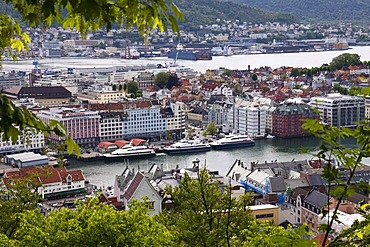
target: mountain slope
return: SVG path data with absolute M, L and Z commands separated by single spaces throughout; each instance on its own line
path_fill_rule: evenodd
M 338 22 L 340 21 L 370 24 L 370 19 L 368 13 L 370 9 L 370 0 L 294 0 L 235 0 L 235 1 L 266 10 L 289 13 L 305 20 L 311 20 L 323 22 Z
M 295 15 L 277 13 L 265 11 L 239 3 L 222 0 L 172 0 L 180 9 L 184 13 L 185 19 L 184 24 L 185 28 L 199 28 L 199 25 L 212 24 L 216 23 L 217 19 L 234 21 L 237 19 L 243 22 L 261 23 L 270 22 L 275 22 L 290 23 L 299 22 L 299 19 Z M 9 14 L 19 17 L 19 14 L 13 10 L 11 6 L 6 4 L 4 0 L 0 0 L 0 12 L 4 11 Z
M 184 23 L 186 27 L 197 27 L 200 25 L 215 23 L 217 19 L 233 21 L 237 19 L 243 22 L 264 23 L 268 21 L 273 22 L 279 22 L 288 23 L 299 22 L 298 18 L 292 15 L 270 12 L 248 6 L 244 4 L 239 4 L 235 2 L 215 0 L 173 0 L 176 4 L 183 12 L 185 17 L 185 21 Z

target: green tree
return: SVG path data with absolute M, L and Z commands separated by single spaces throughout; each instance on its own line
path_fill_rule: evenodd
M 37 211 L 33 210 L 17 215 L 20 227 L 15 231 L 12 238 L 6 238 L 4 235 L 0 237 L 0 244 L 12 241 L 16 243 L 16 246 L 76 246 L 174 246 L 174 239 L 168 229 L 156 221 L 154 217 L 149 216 L 144 203 L 135 202 L 131 204 L 129 210 L 116 211 L 112 206 L 104 204 L 98 204 L 97 197 L 84 203 L 79 203 L 76 210 L 64 208 L 60 210 L 52 210 L 49 215 L 44 216 Z
M 218 181 L 213 179 L 206 169 L 200 169 L 198 172 L 198 179 L 191 178 L 187 173 L 181 181 L 181 187 L 177 187 L 173 189 L 167 187 L 166 192 L 170 197 L 175 205 L 168 210 L 164 210 L 159 217 L 160 222 L 167 226 L 175 235 L 175 239 L 177 239 L 179 246 L 226 246 L 233 243 L 237 246 L 241 239 L 242 233 L 242 229 L 246 229 L 253 219 L 246 208 L 251 198 L 248 194 L 244 195 L 238 200 L 231 196 L 231 189 L 226 189 L 225 193 L 220 190 Z
M 136 93 L 139 89 L 138 83 L 134 81 L 132 81 L 128 82 L 127 84 L 125 84 L 127 89 L 127 93 L 133 94 L 137 94 Z
M 210 135 L 212 136 L 218 133 L 218 129 L 216 123 L 214 122 L 210 122 L 206 127 L 203 133 L 204 136 Z
M 256 74 L 252 74 L 252 79 L 255 83 L 258 79 L 258 78 Z
M 179 86 L 179 79 L 176 73 L 171 73 L 169 76 L 168 81 L 166 85 L 166 88 L 170 89 L 175 86 Z
M 332 126 L 327 127 L 319 123 L 318 120 L 306 120 L 303 125 L 304 129 L 318 138 L 322 141 L 318 152 L 313 154 L 315 156 L 324 161 L 325 163 L 322 176 L 328 183 L 328 193 L 339 202 L 340 202 L 352 195 L 358 186 L 351 181 L 354 177 L 357 169 L 363 165 L 362 161 L 364 157 L 369 157 L 370 153 L 370 134 L 369 121 L 363 121 L 358 123 L 356 129 L 340 128 Z M 340 203 L 334 205 L 333 217 L 329 217 L 326 211 L 324 211 L 324 218 L 327 218 L 327 224 L 320 226 L 320 229 L 324 231 L 325 235 L 323 243 L 329 238 L 334 222 L 338 220 L 337 216 Z M 346 138 L 354 138 L 357 142 L 357 148 L 347 148 L 339 141 Z M 341 176 L 343 171 L 347 172 L 346 176 Z M 361 183 L 359 189 L 363 190 L 363 186 Z M 336 188 L 332 188 L 332 184 L 336 184 Z M 328 195 L 328 206 L 330 201 Z
M 290 75 L 294 77 L 296 77 L 300 75 L 300 72 L 298 68 L 292 68 L 291 73 Z
M 112 90 L 115 91 L 117 90 L 117 85 L 115 84 L 112 85 Z
M 167 131 L 166 134 L 166 140 L 171 140 L 172 138 L 172 132 L 171 131 Z
M 129 1 L 120 1 L 100 0 L 99 2 L 87 0 L 81 0 L 72 4 L 68 1 L 60 0 L 43 1 L 43 0 L 26 1 L 18 0 L 7 0 L 4 2 L 12 4 L 15 11 L 19 12 L 22 21 L 32 27 L 37 27 L 40 25 L 45 28 L 50 26 L 54 23 L 62 24 L 62 28 L 70 28 L 81 32 L 82 36 L 86 37 L 88 30 L 97 30 L 103 27 L 110 31 L 112 24 L 117 24 L 128 29 L 135 26 L 141 35 L 147 37 L 148 32 L 155 27 L 164 32 L 166 27 L 171 26 L 172 30 L 178 33 L 179 38 L 178 20 L 183 20 L 183 16 L 175 4 L 170 0 L 142 1 L 135 0 Z M 52 120 L 49 124 L 45 124 L 38 118 L 27 110 L 18 108 L 4 96 L 0 94 L 0 133 L 3 133 L 3 140 L 9 140 L 9 136 L 14 143 L 19 135 L 19 131 L 23 131 L 26 128 L 32 128 L 42 132 L 46 135 L 53 133 L 64 138 L 67 146 L 67 150 L 70 155 L 75 150 L 78 156 L 80 154 L 78 145 L 68 136 L 64 127 L 56 121 Z M 16 55 L 13 51 L 20 51 L 28 48 L 27 44 L 31 41 L 26 32 L 23 32 L 18 20 L 8 14 L 1 13 L 0 16 L 0 57 L 8 50 L 15 61 Z M 2 64 L 0 59 L 0 69 Z
M 360 58 L 361 57 L 357 54 L 344 53 L 332 59 L 330 66 L 338 70 L 343 68 L 344 67 L 348 67 L 352 65 L 357 65 L 361 64 Z
M 123 88 L 122 84 L 119 84 L 118 90 L 121 91 L 122 91 Z
M 37 192 L 37 190 L 40 185 L 35 179 L 37 174 L 34 174 L 27 177 L 20 179 L 8 179 L 4 180 L 4 185 L 7 186 L 0 189 L 0 233 L 4 234 L 9 237 L 13 237 L 17 228 L 19 228 L 19 222 L 17 218 L 17 214 L 30 211 L 31 210 L 36 209 L 38 201 L 40 200 L 40 196 Z
M 154 84 L 158 86 L 159 88 L 163 89 L 167 84 L 169 80 L 170 75 L 168 74 L 170 73 L 165 72 L 162 72 L 158 73 L 155 77 Z

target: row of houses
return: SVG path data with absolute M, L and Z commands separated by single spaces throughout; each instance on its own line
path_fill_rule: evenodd
M 266 161 L 263 163 L 253 162 L 246 164 L 240 160 L 236 160 L 226 175 L 245 186 L 246 191 L 250 191 L 254 192 L 254 200 L 255 204 L 260 205 L 270 204 L 279 206 L 281 212 L 286 212 L 281 215 L 285 220 L 294 225 L 307 224 L 315 236 L 320 236 L 319 225 L 327 223 L 328 217 L 332 217 L 332 211 L 338 204 L 340 218 L 343 220 L 341 224 L 333 225 L 334 230 L 331 234 L 335 236 L 348 227 L 351 226 L 354 221 L 363 219 L 358 210 L 362 205 L 369 202 L 369 195 L 361 193 L 357 191 L 352 195 L 341 201 L 330 195 L 328 189 L 329 182 L 321 177 L 322 169 L 325 163 L 321 160 L 303 160 L 297 161 L 293 159 L 291 162 Z M 351 183 L 355 184 L 361 182 L 370 183 L 370 168 L 366 165 L 357 170 Z M 349 175 L 349 171 L 343 167 L 338 167 L 339 172 L 345 177 Z M 333 189 L 337 185 L 331 184 Z

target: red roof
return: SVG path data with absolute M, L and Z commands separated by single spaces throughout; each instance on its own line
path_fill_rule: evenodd
M 133 138 L 135 139 L 131 139 L 131 143 L 135 146 L 142 145 L 142 144 L 147 142 L 147 141 L 143 139 Z
M 121 148 L 126 145 L 129 144 L 129 141 L 123 140 L 117 140 L 113 143 L 115 144 L 120 148 Z
M 55 168 L 51 166 L 44 167 L 33 167 L 21 168 L 16 171 L 6 172 L 4 175 L 4 182 L 7 183 L 11 179 L 29 178 L 36 175 L 35 182 L 39 182 L 42 184 L 56 183 L 60 182 L 67 183 L 66 177 L 70 175 L 72 177 L 72 181 L 81 181 L 85 180 L 85 179 L 81 170 L 77 170 L 67 171 L 65 167 L 59 167 Z
M 115 144 L 114 143 L 108 142 L 101 142 L 98 144 L 98 148 L 101 148 L 106 149 L 110 146 Z

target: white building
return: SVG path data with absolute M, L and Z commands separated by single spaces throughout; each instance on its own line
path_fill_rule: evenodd
M 136 138 L 146 138 L 155 137 L 163 135 L 164 136 L 167 129 L 166 125 L 166 121 L 163 117 L 161 113 L 161 108 L 159 107 L 149 106 L 151 107 L 138 108 L 130 109 L 126 110 L 127 118 L 124 122 L 123 129 L 123 134 L 125 139 Z
M 24 152 L 26 153 L 22 153 L 7 155 L 4 156 L 4 163 L 7 164 L 11 165 L 14 167 L 22 168 L 34 166 L 40 166 L 49 165 L 49 160 L 47 156 L 45 155 L 38 154 L 31 152 Z
M 7 154 L 25 151 L 31 151 L 40 152 L 43 147 L 45 146 L 45 142 L 44 135 L 42 132 L 38 132 L 34 130 L 28 129 L 30 130 L 25 130 L 19 134 L 18 138 L 14 144 L 10 138 L 8 141 L 3 141 L 2 137 L 4 136 L 1 132 L 0 136 L 0 154 Z
M 124 121 L 127 120 L 127 114 L 123 112 L 102 112 L 98 114 L 102 117 L 101 118 L 99 123 L 99 127 L 100 141 L 113 141 L 123 139 L 123 135 L 124 133 L 123 131 Z
M 314 97 L 310 99 L 309 105 L 314 108 L 318 109 L 320 113 L 320 121 L 325 124 L 331 125 L 337 127 L 347 127 L 352 128 L 356 127 L 356 122 L 363 120 L 365 117 L 365 99 L 359 97 L 342 95 L 338 93 L 328 94 L 328 97 Z
M 86 189 L 85 184 L 85 178 L 83 174 L 82 170 L 77 170 L 69 171 L 64 167 L 60 167 L 56 168 L 49 166 L 44 167 L 37 167 L 21 168 L 16 171 L 10 171 L 5 173 L 3 178 L 3 182 L 7 185 L 12 179 L 20 179 L 29 177 L 33 174 L 37 174 L 37 180 L 42 184 L 38 188 L 38 193 L 44 198 L 49 198 L 65 196 L 81 193 L 85 192 Z
M 185 122 L 186 110 L 186 106 L 184 103 L 180 102 L 176 102 L 174 103 L 170 103 L 170 107 L 172 114 L 170 115 L 165 117 L 166 125 L 166 130 L 172 133 L 175 133 L 177 137 L 181 139 L 182 136 L 185 130 Z
M 126 210 L 128 210 L 132 201 L 136 199 L 137 200 L 145 200 L 150 214 L 157 214 L 161 212 L 162 208 L 162 199 L 150 182 L 144 175 L 144 174 L 139 171 L 135 173 L 134 170 L 131 170 L 127 167 L 121 175 L 116 175 L 114 189 L 114 196 L 116 196 L 118 201 L 122 201 Z
M 227 119 L 226 123 L 224 124 L 225 128 L 225 132 L 235 132 L 239 133 L 246 134 L 252 137 L 260 137 L 266 134 L 266 114 L 268 107 L 257 100 L 253 101 L 247 101 L 243 99 L 239 99 L 232 108 L 228 111 L 226 119 Z

